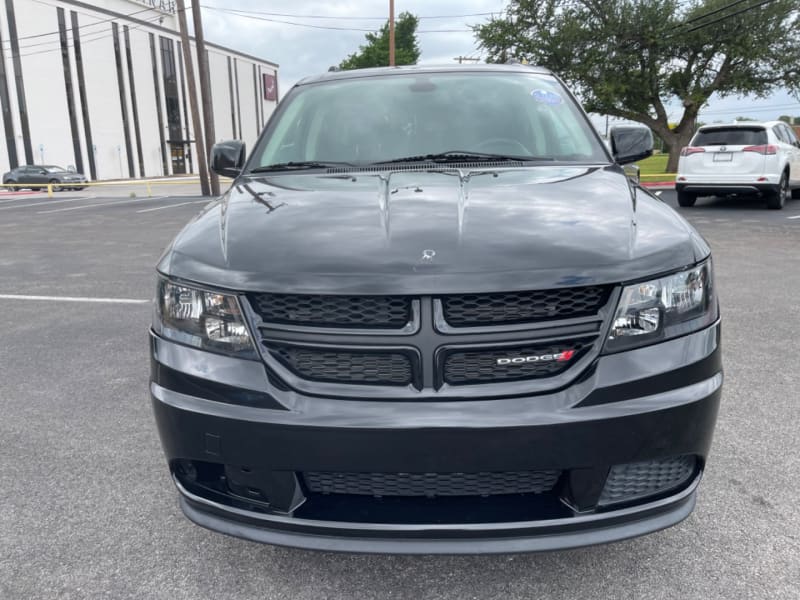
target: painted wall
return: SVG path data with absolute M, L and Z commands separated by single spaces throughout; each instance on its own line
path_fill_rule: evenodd
M 177 110 L 181 120 L 180 139 L 194 140 L 191 119 L 187 119 L 188 86 L 185 70 L 180 78 L 181 55 L 175 14 L 151 8 L 149 0 L 99 0 L 91 3 L 74 0 L 48 0 L 47 4 L 25 0 L 0 0 L 0 31 L 3 53 L 0 74 L 0 102 L 2 98 L 2 74 L 4 70 L 8 95 L 0 115 L 0 173 L 11 169 L 11 150 L 16 149 L 18 164 L 26 164 L 26 139 L 32 152 L 33 164 L 79 165 L 88 177 L 93 156 L 97 180 L 173 174 L 176 162 L 171 160 L 163 64 L 160 37 L 173 40 L 179 95 Z M 264 100 L 259 86 L 254 88 L 253 65 L 262 72 L 274 72 L 276 65 L 229 50 L 208 46 L 216 141 L 242 137 L 251 149 L 260 131 L 261 112 L 267 119 L 277 103 Z M 16 69 L 12 56 L 9 8 L 13 9 L 21 69 Z M 21 74 L 24 85 L 24 99 L 27 109 L 28 135 L 25 135 L 15 77 Z M 77 20 L 84 79 L 81 83 L 72 24 L 73 12 Z M 187 172 L 197 172 L 196 148 L 193 144 L 185 164 Z M 84 89 L 91 140 L 87 134 L 80 94 L 81 84 Z M 57 9 L 64 9 L 65 37 L 61 37 Z M 7 139 L 4 128 L 8 121 L 13 129 L 13 143 Z M 150 33 L 155 39 L 156 65 L 151 58 Z M 68 102 L 67 81 L 72 87 L 72 111 Z M 131 60 L 129 65 L 125 37 L 127 25 Z M 117 25 L 118 63 L 112 24 Z M 229 61 L 234 81 L 233 95 L 229 85 Z M 69 65 L 68 75 L 64 68 L 64 51 Z M 238 73 L 238 88 L 236 84 L 234 64 Z M 171 3 L 166 0 L 161 5 L 169 7 Z

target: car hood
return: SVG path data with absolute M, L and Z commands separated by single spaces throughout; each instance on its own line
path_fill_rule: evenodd
M 544 167 L 473 170 L 446 169 L 390 172 L 383 171 L 334 174 L 285 174 L 261 177 L 240 177 L 220 199 L 210 204 L 178 235 L 159 263 L 159 271 L 170 276 L 229 289 L 308 293 L 421 294 L 523 289 L 622 282 L 647 277 L 694 263 L 710 253 L 702 238 L 676 213 L 658 199 L 631 185 L 619 167 Z

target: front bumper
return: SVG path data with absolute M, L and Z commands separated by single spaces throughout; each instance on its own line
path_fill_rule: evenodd
M 323 550 L 405 553 L 482 553 L 550 550 L 608 542 L 644 534 L 676 524 L 690 514 L 711 441 L 721 393 L 720 324 L 703 331 L 657 345 L 598 358 L 571 386 L 555 392 L 523 397 L 441 402 L 354 401 L 304 396 L 282 388 L 270 378 L 261 362 L 237 360 L 198 351 L 152 336 L 153 368 L 151 395 L 162 443 L 187 517 L 204 527 L 256 541 Z M 310 492 L 303 482 L 304 472 L 411 473 L 466 473 L 558 469 L 559 482 L 549 493 L 501 500 L 496 497 L 459 500 L 334 497 Z M 606 507 L 598 503 L 611 466 L 678 456 L 695 456 L 696 468 L 680 485 L 650 496 Z M 241 491 L 254 488 L 263 494 L 254 499 Z M 219 478 L 213 486 L 203 483 L 208 473 Z M 434 510 L 440 501 L 445 510 Z

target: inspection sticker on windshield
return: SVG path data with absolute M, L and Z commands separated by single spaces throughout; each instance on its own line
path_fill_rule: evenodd
M 562 104 L 563 98 L 557 93 L 551 91 L 538 89 L 532 91 L 531 95 L 537 102 L 550 105 L 557 105 Z

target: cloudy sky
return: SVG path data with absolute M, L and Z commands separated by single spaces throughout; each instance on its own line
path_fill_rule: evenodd
M 365 30 L 377 30 L 388 16 L 388 0 L 240 0 L 202 0 L 205 33 L 208 40 L 279 63 L 279 84 L 282 93 L 303 77 L 321 72 L 338 63 L 364 43 Z M 481 57 L 469 27 L 489 19 L 491 14 L 500 14 L 507 0 L 395 0 L 396 12 L 407 11 L 420 16 L 419 37 L 422 54 L 420 62 L 431 64 L 453 64 L 456 56 Z M 767 99 L 749 98 L 714 98 L 700 116 L 701 122 L 731 121 L 739 115 L 768 120 L 783 114 L 800 115 L 800 102 L 783 91 Z M 593 120 L 600 130 L 604 127 L 604 119 L 595 116 Z M 671 116 L 678 118 L 681 113 L 676 105 Z M 235 16 L 235 10 L 247 11 L 247 16 Z

